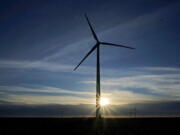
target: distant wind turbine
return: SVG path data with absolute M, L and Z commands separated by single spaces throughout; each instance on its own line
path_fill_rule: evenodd
M 91 30 L 93 36 L 96 41 L 96 43 L 92 48 L 85 56 L 80 62 L 74 69 L 75 70 L 79 67 L 88 56 L 96 49 L 97 53 L 96 51 L 97 55 L 96 60 L 97 60 L 96 67 L 96 117 L 97 119 L 101 118 L 101 114 L 100 107 L 101 109 L 100 102 L 101 93 L 100 88 L 100 45 L 105 45 L 118 47 L 122 47 L 130 49 L 136 49 L 134 48 L 122 45 L 115 44 L 107 42 L 103 42 L 99 41 L 99 40 L 89 20 L 87 15 L 85 13 L 85 17 Z

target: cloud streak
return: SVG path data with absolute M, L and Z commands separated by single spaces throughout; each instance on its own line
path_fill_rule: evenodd
M 11 69 L 24 69 L 28 70 L 30 69 L 43 71 L 54 72 L 67 72 L 77 74 L 95 75 L 95 67 L 87 66 L 83 66 L 83 64 L 80 68 L 80 70 L 73 71 L 75 65 L 58 64 L 58 63 L 43 61 L 30 61 L 12 60 L 0 60 L 0 68 Z M 103 68 L 102 71 L 102 75 L 108 75 L 112 76 L 117 74 L 120 73 L 123 75 L 125 73 L 122 71 L 117 69 L 113 69 Z M 130 74 L 138 73 L 138 71 L 134 72 L 134 71 L 130 69 L 131 70 L 127 73 Z
M 141 92 L 151 95 L 156 95 L 163 99 L 164 95 L 167 99 L 170 98 L 179 99 L 180 97 L 180 90 L 179 92 L 180 84 L 180 77 L 179 68 L 160 67 L 156 68 L 150 67 L 146 67 L 148 68 L 141 68 L 145 71 L 148 72 L 149 70 L 158 71 L 160 70 L 167 73 L 156 74 L 154 73 L 135 75 L 128 76 L 117 78 L 119 77 L 113 78 L 104 78 L 102 82 L 103 87 L 106 89 L 110 88 L 113 89 L 115 88 L 120 90 L 133 91 L 136 93 Z M 82 83 L 89 84 L 95 84 L 95 81 L 82 81 Z M 174 71 L 174 73 L 168 73 L 166 72 L 171 72 Z M 137 89 L 139 89 L 139 91 L 134 91 Z
M 13 68 L 28 69 L 37 69 L 51 71 L 63 71 L 72 70 L 73 68 L 72 66 L 64 65 L 53 63 L 46 62 L 40 61 L 21 61 L 5 60 L 0 60 L 0 68 Z
M 3 92 L 0 97 L 1 97 L 1 101 L 6 102 L 12 103 L 31 104 L 85 104 L 95 104 L 95 91 L 75 91 L 62 89 L 53 87 L 43 86 L 38 88 L 34 88 L 13 86 L 0 86 L 0 90 Z M 123 104 L 134 103 L 139 102 L 143 102 L 158 101 L 160 97 L 144 94 L 136 93 L 131 91 L 119 89 L 103 89 L 102 94 L 103 97 L 109 98 L 111 104 L 118 104 L 116 105 Z
M 94 100 L 91 100 L 95 97 L 95 93 L 94 92 L 82 91 L 75 91 L 62 89 L 54 87 L 43 86 L 34 88 L 25 87 L 17 86 L 0 86 L 0 90 L 2 91 L 1 96 L 0 95 L 2 101 L 4 101 L 14 103 L 36 104 L 47 104 L 51 103 L 62 104 L 75 104 L 86 103 L 90 104 L 94 103 Z
M 131 102 L 140 102 L 158 100 L 180 100 L 180 90 L 179 92 L 180 84 L 180 68 L 172 67 L 140 67 L 142 68 L 135 67 L 137 68 L 121 69 L 120 71 L 117 69 L 103 69 L 103 75 L 106 75 L 102 79 L 102 95 L 111 99 L 111 103 L 116 104 L 123 104 Z M 74 90 L 62 89 L 58 87 L 47 86 L 43 86 L 35 87 L 31 83 L 31 87 L 24 87 L 16 85 L 13 86 L 3 85 L 0 86 L 1 93 L 1 98 L 5 101 L 15 102 L 19 101 L 28 103 L 49 103 L 47 102 L 54 103 L 71 103 L 75 102 L 80 104 L 86 101 L 88 102 L 91 100 L 94 104 L 95 94 L 95 90 L 93 86 L 94 91 L 87 91 L 90 88 L 92 88 L 92 85 L 95 86 L 95 81 L 88 80 L 89 74 L 93 67 L 82 67 L 82 71 L 85 70 L 81 73 L 87 74 L 86 81 L 82 81 L 76 84 L 84 84 L 84 86 L 87 90 Z M 22 69 L 30 69 L 43 70 L 53 72 L 69 72 L 73 67 L 69 65 L 64 65 L 47 62 L 37 61 L 10 61 L 0 60 L 0 68 L 6 68 L 15 69 L 13 68 Z M 86 73 L 85 68 L 88 68 L 90 71 Z M 37 99 L 40 95 L 41 99 Z M 29 99 L 32 98 L 33 100 Z

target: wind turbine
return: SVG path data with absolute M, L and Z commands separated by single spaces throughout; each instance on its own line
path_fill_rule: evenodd
M 96 43 L 91 49 L 80 62 L 74 69 L 75 71 L 83 62 L 92 52 L 96 50 L 97 55 L 96 56 L 96 61 L 97 59 L 96 64 L 96 117 L 97 119 L 101 118 L 101 114 L 100 107 L 101 109 L 100 102 L 101 95 L 100 86 L 100 45 L 105 45 L 118 47 L 122 47 L 130 49 L 136 49 L 134 48 L 122 45 L 115 44 L 107 42 L 103 42 L 99 41 L 99 40 L 91 24 L 87 15 L 85 13 L 85 17 L 91 30 L 93 36 L 96 42 Z

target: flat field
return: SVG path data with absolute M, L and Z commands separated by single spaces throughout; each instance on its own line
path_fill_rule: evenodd
M 174 117 L 175 118 L 171 118 L 165 117 L 167 118 L 101 118 L 103 119 L 97 121 L 95 118 L 0 118 L 0 135 L 9 134 L 13 135 L 14 134 L 18 134 L 29 135 L 38 134 L 40 135 L 45 134 L 54 135 L 58 134 L 58 135 L 62 134 L 67 135 L 67 134 L 74 135 L 166 135 L 164 134 L 171 135 L 176 135 L 180 134 L 180 118 Z

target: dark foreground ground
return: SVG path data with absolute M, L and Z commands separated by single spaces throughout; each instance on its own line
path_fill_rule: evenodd
M 93 135 L 97 134 L 104 135 L 166 135 L 164 134 L 171 135 L 180 134 L 180 118 L 105 118 L 99 121 L 97 121 L 93 118 L 0 118 L 0 135 L 9 134 L 13 135 L 16 134 L 30 135 L 37 134 L 41 135 L 45 134 L 54 135 L 58 134 L 58 135 L 62 134 L 67 135 L 67 134 L 74 135 Z

